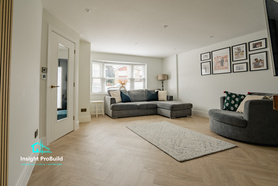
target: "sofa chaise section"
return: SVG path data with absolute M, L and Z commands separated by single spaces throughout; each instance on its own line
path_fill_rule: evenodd
M 192 104 L 190 103 L 184 103 L 177 101 L 172 101 L 170 102 L 157 102 L 157 114 L 168 117 L 172 119 L 176 118 L 183 117 L 191 116 L 192 114 Z

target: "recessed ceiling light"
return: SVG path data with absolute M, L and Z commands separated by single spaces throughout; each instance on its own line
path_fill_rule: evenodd
M 91 10 L 88 8 L 86 8 L 85 11 L 87 13 L 91 13 Z

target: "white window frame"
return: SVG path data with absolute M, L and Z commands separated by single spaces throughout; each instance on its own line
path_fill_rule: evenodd
M 119 62 L 114 62 L 102 61 L 92 60 L 91 65 L 91 77 L 90 90 L 91 94 L 106 94 L 107 92 L 105 91 L 106 81 L 108 79 L 120 79 L 118 78 L 106 78 L 105 75 L 105 65 L 126 65 L 130 66 L 131 71 L 130 73 L 130 77 L 124 79 L 128 79 L 130 83 L 130 90 L 134 90 L 135 79 L 142 79 L 143 81 L 143 89 L 146 89 L 147 85 L 147 64 L 143 63 L 137 63 Z M 143 66 L 144 72 L 144 77 L 142 78 L 134 78 L 133 75 L 133 70 L 134 66 Z M 99 92 L 93 92 L 92 87 L 93 89 L 92 82 L 93 84 L 93 79 L 101 79 L 101 91 Z M 101 65 L 101 70 L 100 77 L 93 77 L 93 63 L 97 63 Z

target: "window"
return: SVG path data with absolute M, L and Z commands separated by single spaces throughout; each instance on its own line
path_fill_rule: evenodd
M 115 89 L 119 89 L 120 86 L 122 86 L 121 83 L 124 83 L 127 90 L 140 89 L 144 89 L 145 87 L 145 65 L 143 64 L 135 64 L 115 63 L 97 62 L 93 61 L 92 64 L 92 89 L 92 93 L 100 93 L 107 92 L 107 90 Z

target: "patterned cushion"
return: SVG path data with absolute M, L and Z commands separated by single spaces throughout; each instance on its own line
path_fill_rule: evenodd
M 226 95 L 226 97 L 225 98 L 223 110 L 236 111 L 242 101 L 245 97 L 245 95 L 241 94 L 237 94 L 226 91 L 224 92 Z

